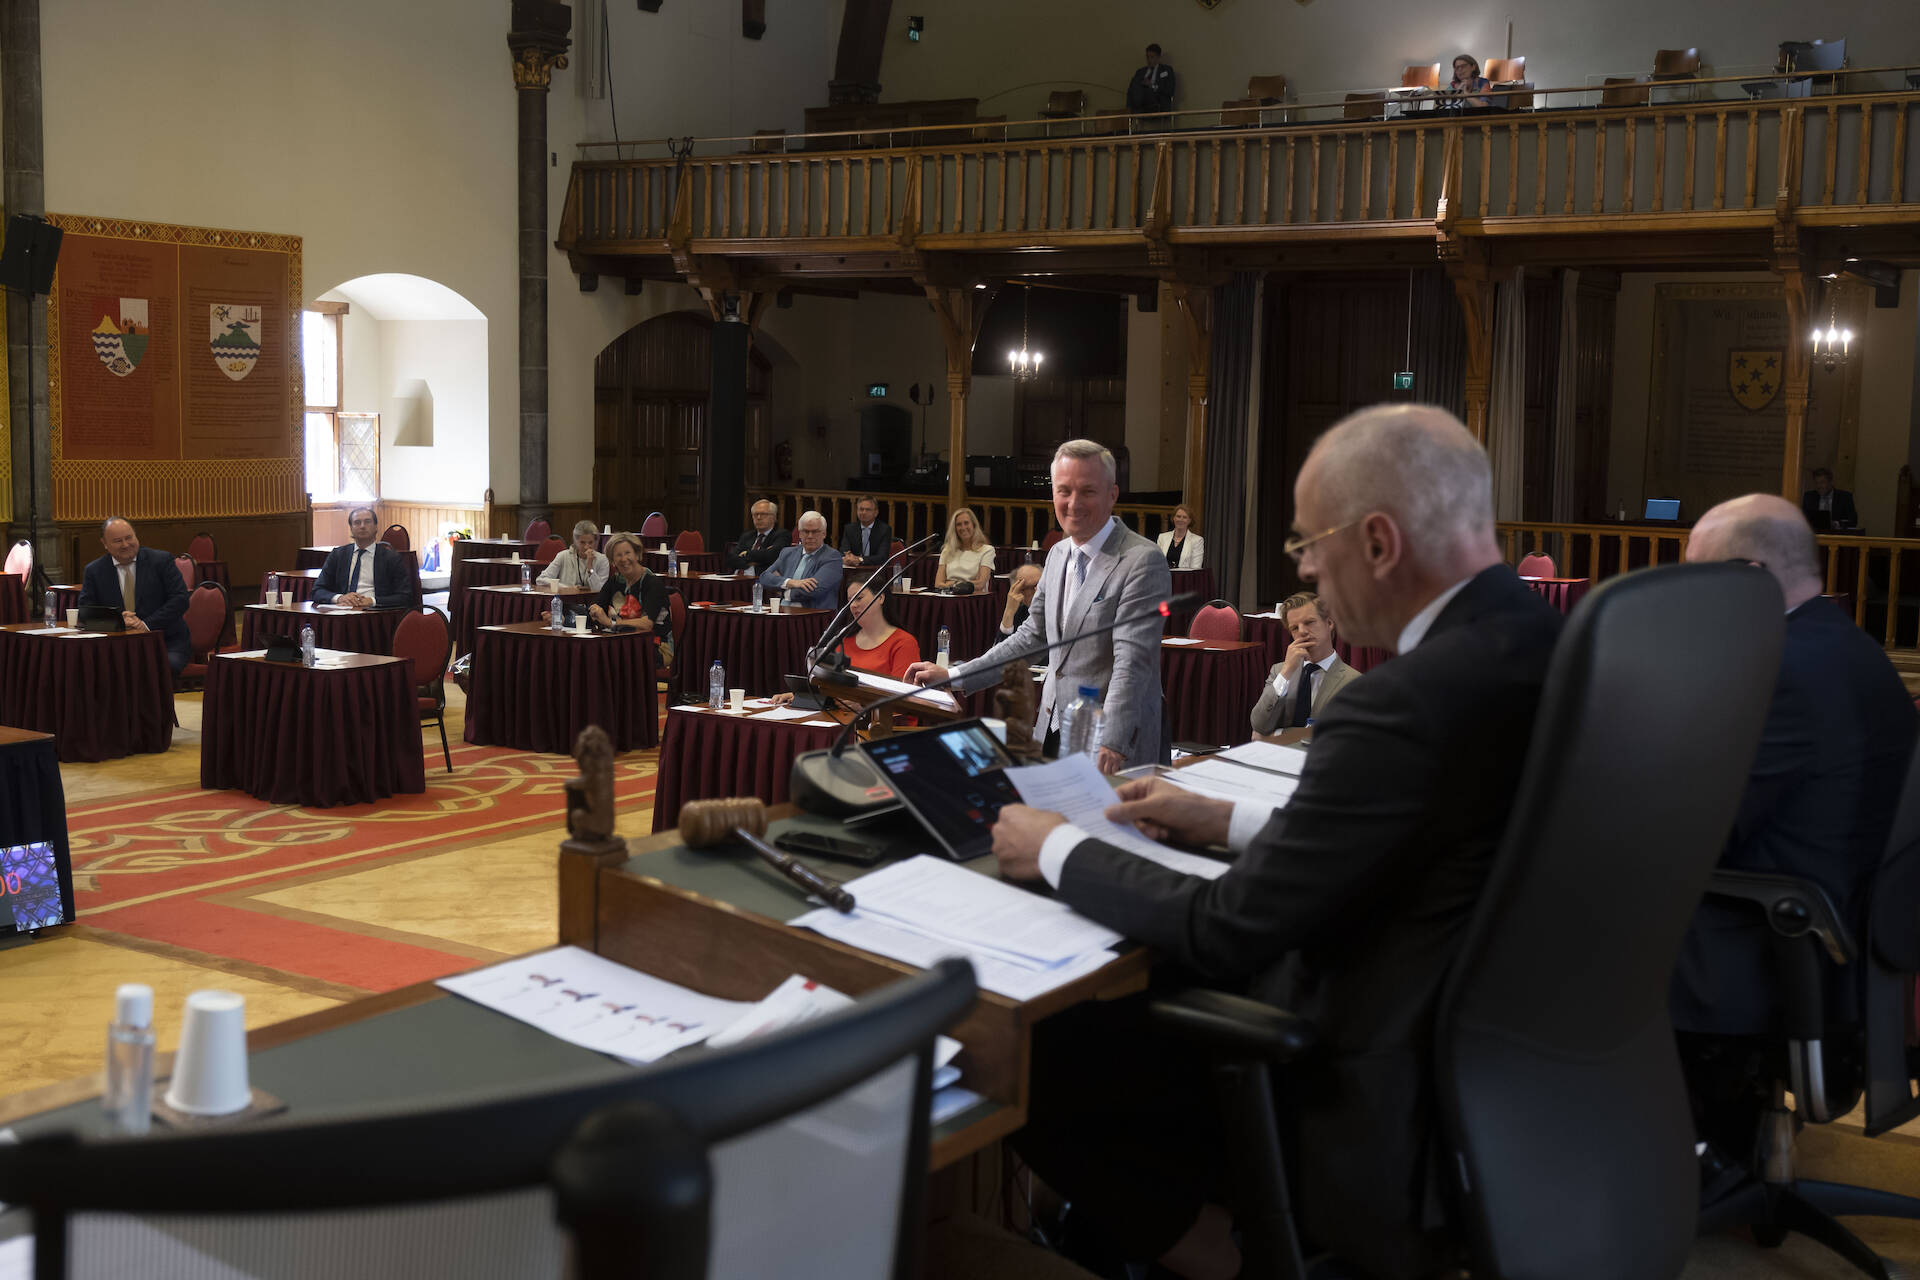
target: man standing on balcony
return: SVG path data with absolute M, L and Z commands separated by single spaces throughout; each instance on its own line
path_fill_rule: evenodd
M 1172 109 L 1176 83 L 1174 68 L 1161 60 L 1161 47 L 1155 42 L 1145 47 L 1145 65 L 1135 71 L 1130 80 L 1126 98 L 1126 106 L 1130 111 L 1148 113 L 1166 112 Z M 1165 128 L 1169 122 L 1163 120 L 1140 122 L 1142 128 Z

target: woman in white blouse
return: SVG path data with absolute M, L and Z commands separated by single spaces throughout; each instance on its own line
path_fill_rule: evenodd
M 1170 569 L 1197 569 L 1204 566 L 1204 539 L 1199 535 L 1191 532 L 1192 517 L 1190 511 L 1183 504 L 1176 507 L 1173 516 L 1173 529 L 1158 535 L 1157 544 L 1161 552 L 1166 555 Z
M 986 542 L 977 519 L 970 508 L 960 507 L 951 518 L 940 556 L 934 584 L 937 589 L 945 589 L 959 582 L 970 582 L 976 592 L 988 591 L 994 568 L 994 548 Z

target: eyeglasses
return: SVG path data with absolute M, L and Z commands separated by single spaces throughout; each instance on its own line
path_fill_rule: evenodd
M 1363 516 L 1309 536 L 1296 535 L 1286 540 L 1282 548 L 1285 554 L 1297 565 L 1301 562 L 1307 549 L 1324 539 L 1360 523 L 1366 518 Z

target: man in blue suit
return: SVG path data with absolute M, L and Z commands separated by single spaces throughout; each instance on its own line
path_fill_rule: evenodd
M 132 524 L 123 517 L 111 517 L 103 524 L 102 545 L 107 553 L 89 564 L 84 571 L 80 602 L 82 606 L 120 606 L 127 630 L 162 633 L 174 673 L 182 671 L 191 656 L 190 633 L 183 617 L 190 593 L 171 556 L 164 551 L 142 548 Z
M 825 548 L 827 527 L 824 517 L 818 511 L 807 511 L 796 524 L 800 542 L 782 551 L 771 566 L 760 577 L 759 582 L 768 591 L 785 591 L 791 603 L 825 609 L 838 609 L 838 592 L 843 572 L 842 555 Z
M 398 608 L 412 605 L 412 580 L 404 558 L 385 543 L 376 540 L 378 519 L 372 508 L 360 507 L 349 513 L 349 529 L 353 542 L 335 548 L 324 563 L 310 598 L 316 603 L 335 603 L 356 607 Z

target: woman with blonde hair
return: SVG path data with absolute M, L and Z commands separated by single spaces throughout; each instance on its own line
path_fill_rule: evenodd
M 662 664 L 671 664 L 675 644 L 667 589 L 659 576 L 645 567 L 641 560 L 642 544 L 634 534 L 620 532 L 609 540 L 606 550 L 611 572 L 587 610 L 590 620 L 603 627 L 624 626 L 652 634 Z
M 940 556 L 934 584 L 937 589 L 946 589 L 960 582 L 970 583 L 974 592 L 985 592 L 989 587 L 994 569 L 995 550 L 986 540 L 977 518 L 971 509 L 963 506 L 957 509 L 951 517 Z
M 1168 561 L 1169 569 L 1196 569 L 1204 567 L 1204 538 L 1191 531 L 1192 517 L 1188 508 L 1181 504 L 1175 508 L 1172 516 L 1173 528 L 1160 534 L 1157 539 L 1157 545 Z

